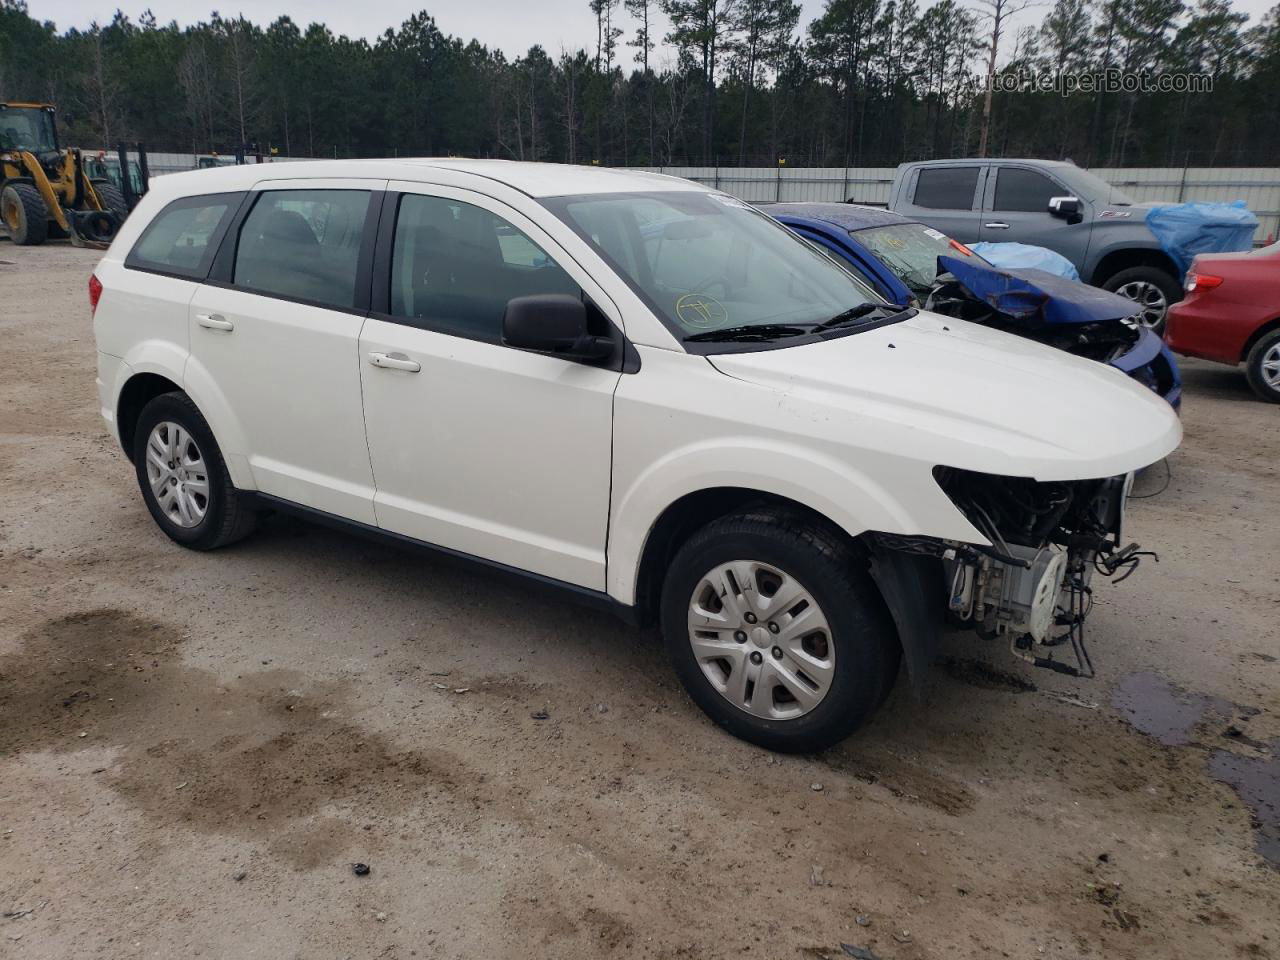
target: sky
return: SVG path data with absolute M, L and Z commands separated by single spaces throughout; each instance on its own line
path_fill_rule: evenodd
M 562 51 L 595 47 L 595 24 L 586 0 L 408 0 L 361 0 L 357 4 L 347 0 L 233 0 L 153 0 L 149 3 L 123 0 L 28 0 L 29 13 L 37 19 L 54 21 L 60 29 L 88 26 L 92 21 L 108 22 L 118 7 L 133 19 L 150 7 L 165 24 L 175 18 L 182 26 L 208 18 L 214 8 L 225 16 L 240 14 L 263 26 L 285 13 L 303 26 L 316 20 L 327 24 L 333 33 L 376 39 L 387 27 L 397 26 L 417 10 L 426 8 L 443 32 L 469 40 L 475 38 L 490 47 L 499 47 L 511 58 L 521 55 L 534 43 L 540 43 L 553 57 Z M 1233 0 L 1235 10 L 1249 14 L 1251 26 L 1278 0 Z M 806 24 L 822 10 L 822 0 L 802 0 L 802 24 Z M 1024 21 L 1034 23 L 1044 16 L 1042 7 L 1024 13 Z M 630 40 L 634 32 L 625 17 L 618 25 L 626 31 L 622 42 Z M 628 59 L 634 51 L 624 50 L 623 57 Z M 921 8 L 930 5 L 929 0 L 922 0 Z

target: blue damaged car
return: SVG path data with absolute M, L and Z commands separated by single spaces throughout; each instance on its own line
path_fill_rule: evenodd
M 761 203 L 758 208 L 831 254 L 836 260 L 894 304 L 912 305 L 1001 329 L 1114 366 L 1181 408 L 1181 378 L 1175 359 L 1158 335 L 1137 321 L 1133 301 L 1094 287 L 1031 268 L 1005 269 L 995 267 L 961 243 L 920 222 L 883 209 L 840 203 L 798 203 Z

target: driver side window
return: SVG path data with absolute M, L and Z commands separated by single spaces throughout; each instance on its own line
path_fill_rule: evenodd
M 1045 176 L 1035 171 L 1014 167 L 1000 167 L 997 174 L 993 210 L 998 211 L 1048 213 L 1048 201 L 1055 196 L 1063 196 L 1070 192 Z
M 474 339 L 501 342 L 502 322 L 507 302 L 514 297 L 553 293 L 581 296 L 581 288 L 555 261 L 522 231 L 498 215 L 474 205 L 446 198 L 406 193 L 400 201 L 393 240 L 390 303 L 392 316 L 418 322 L 420 326 Z

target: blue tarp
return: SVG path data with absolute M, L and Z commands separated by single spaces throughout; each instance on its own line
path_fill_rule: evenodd
M 939 256 L 939 271 L 949 272 L 972 295 L 1001 313 L 1035 324 L 1077 324 L 1111 321 L 1132 316 L 1139 310 L 1133 301 L 1115 294 L 1035 268 L 1017 269 L 1001 269 L 981 264 L 967 258 Z
M 1033 245 L 1011 242 L 979 242 L 968 245 L 970 249 L 997 267 L 1014 269 L 1023 268 L 1032 268 L 1072 280 L 1080 280 L 1078 270 L 1068 259 L 1048 248 Z
M 1180 278 L 1186 273 L 1194 256 L 1201 253 L 1249 251 L 1259 221 L 1247 208 L 1243 200 L 1228 204 L 1200 202 L 1154 207 L 1145 222 L 1164 250 L 1178 266 Z

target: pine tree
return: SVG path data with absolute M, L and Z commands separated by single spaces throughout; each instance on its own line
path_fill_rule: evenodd
M 682 60 L 695 62 L 699 70 L 701 80 L 702 118 L 702 162 L 709 165 L 714 157 L 717 66 L 735 30 L 735 16 L 738 0 L 661 0 L 663 11 L 671 22 L 671 31 L 665 39 L 676 46 Z

